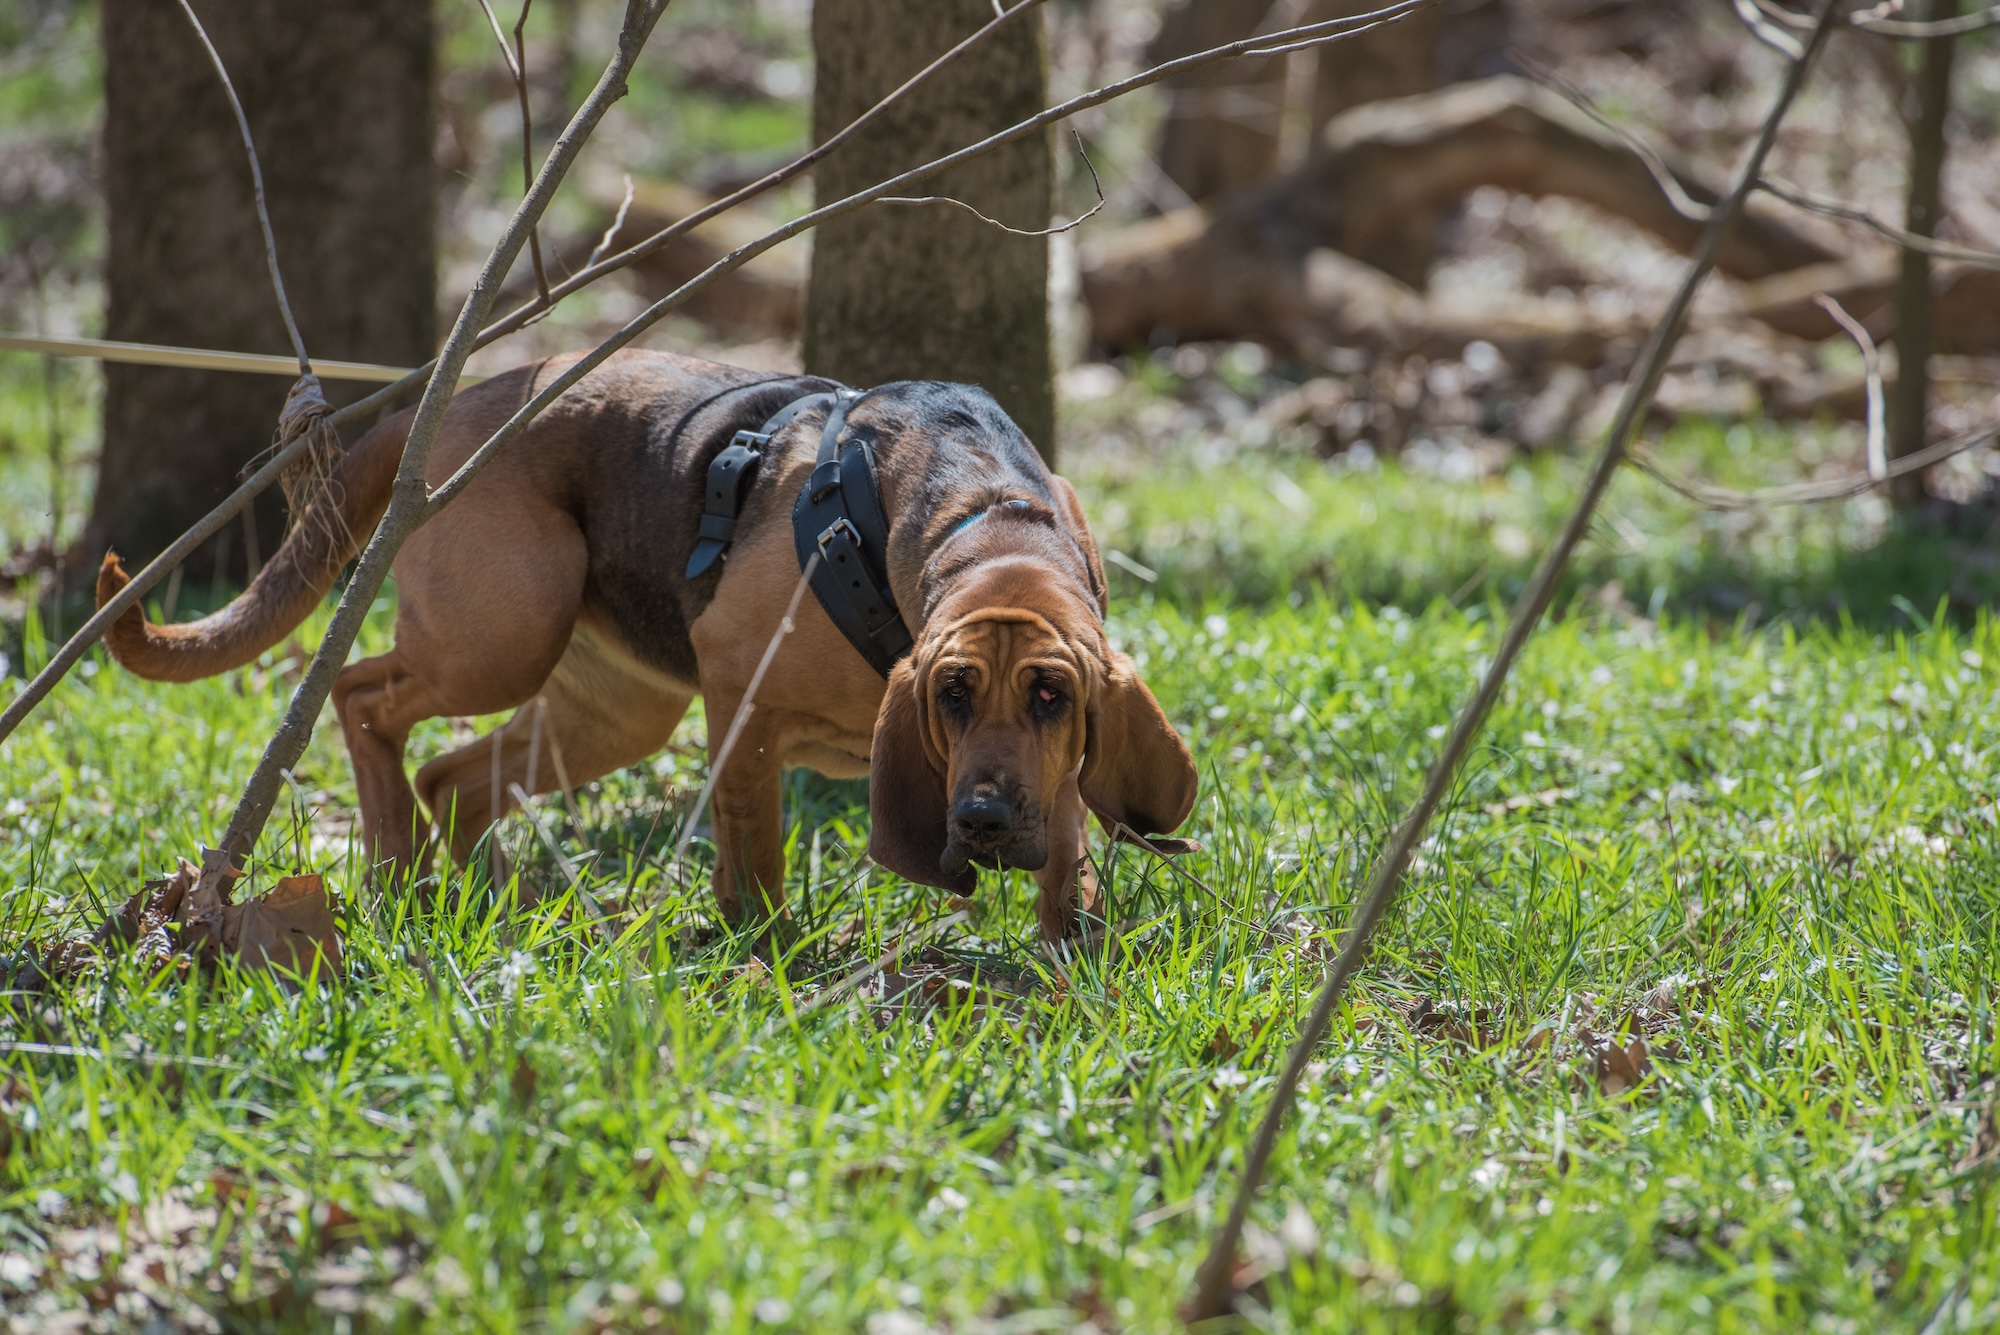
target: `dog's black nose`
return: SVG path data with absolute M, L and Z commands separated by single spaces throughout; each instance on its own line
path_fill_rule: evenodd
M 1008 832 L 1014 824 L 1015 813 L 1011 804 L 998 795 L 974 795 L 956 803 L 952 812 L 953 824 L 960 837 L 970 842 L 990 841 Z

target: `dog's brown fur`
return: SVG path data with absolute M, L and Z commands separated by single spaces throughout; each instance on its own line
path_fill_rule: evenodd
M 574 785 L 645 759 L 663 747 L 696 694 L 702 696 L 713 758 L 800 575 L 788 513 L 811 464 L 823 416 L 807 412 L 772 443 L 721 572 L 684 580 L 706 465 L 731 434 L 824 382 L 762 382 L 741 371 L 659 353 L 622 352 L 569 391 L 398 553 L 396 647 L 341 671 L 332 694 L 357 777 L 366 841 L 376 857 L 412 866 L 437 819 L 460 859 L 510 803 L 512 786 L 554 792 L 556 767 L 546 758 L 529 777 L 530 734 L 538 727 Z M 752 922 L 783 909 L 780 771 L 799 763 L 840 778 L 871 774 L 872 854 L 881 865 L 922 883 L 969 893 L 974 862 L 1036 869 L 1045 936 L 1073 933 L 1094 892 L 1085 855 L 1086 810 L 1140 833 L 1172 831 L 1192 809 L 1196 777 L 1187 751 L 1132 667 L 1104 638 L 1102 567 L 1074 491 L 1047 470 L 989 398 L 964 386 L 885 386 L 850 412 L 850 425 L 872 431 L 891 534 L 887 564 L 916 645 L 885 686 L 809 597 L 773 662 L 713 795 L 717 901 L 728 918 Z M 239 599 L 202 621 L 160 628 L 131 610 L 106 635 L 113 657 L 141 677 L 187 682 L 251 662 L 305 619 L 385 511 L 411 416 L 407 411 L 371 430 L 341 462 L 328 492 Z M 555 359 L 491 379 L 454 399 L 428 467 L 438 485 L 567 361 Z M 518 708 L 500 731 L 500 792 L 493 792 L 493 740 L 486 737 L 423 764 L 412 789 L 402 758 L 410 728 L 427 717 L 489 713 Z M 100 605 L 127 582 L 113 554 L 99 572 Z

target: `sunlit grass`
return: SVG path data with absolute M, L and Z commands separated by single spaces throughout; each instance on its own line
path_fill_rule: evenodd
M 236 1278 L 199 1267 L 165 1289 L 258 1313 L 296 1286 L 289 1321 L 331 1322 L 308 1295 L 331 1292 L 391 1324 L 847 1329 L 894 1310 L 943 1326 L 1014 1314 L 1025 1325 L 1168 1326 L 1286 1043 L 1371 854 L 1492 642 L 1493 605 L 1374 611 L 1309 594 L 1259 610 L 1126 600 L 1113 625 L 1193 744 L 1205 777 L 1185 879 L 1127 850 L 1107 870 L 1112 915 L 1135 926 L 1059 972 L 1034 947 L 1029 888 L 1017 877 L 983 883 L 972 922 L 904 971 L 919 987 L 809 1010 L 823 988 L 952 904 L 857 866 L 867 819 L 854 786 L 794 781 L 790 855 L 805 940 L 772 971 L 708 925 L 705 890 L 664 866 L 674 819 L 660 785 L 698 777 L 698 760 L 674 754 L 583 793 L 580 828 L 552 801 L 542 814 L 625 933 L 604 941 L 519 817 L 502 837 L 551 904 L 531 916 L 497 916 L 481 869 L 453 876 L 434 906 L 362 889 L 333 816 L 352 809 L 351 778 L 327 728 L 301 768 L 299 821 L 266 842 L 271 857 L 327 873 L 344 900 L 351 975 L 300 994 L 231 973 L 202 988 L 120 969 L 17 1011 L 11 1037 L 108 1055 L 0 1055 L 18 1088 L 0 1191 L 1 1249 L 41 1258 L 61 1230 L 124 1219 L 134 1240 L 165 1201 L 200 1211 Z M 1309 1078 L 1258 1217 L 1273 1329 L 1917 1329 L 1952 1299 L 1969 1330 L 2000 1318 L 1991 1150 L 1976 1129 L 1992 1101 L 2000 852 L 1994 821 L 2000 629 L 1984 618 L 1902 632 L 1820 623 L 1751 633 L 1582 604 L 1533 644 L 1407 894 Z M 288 687 L 271 667 L 182 688 L 146 687 L 108 668 L 74 681 L 0 756 L 0 852 L 7 941 L 72 929 L 218 829 Z M 1653 1077 L 1637 1095 L 1604 1095 L 1577 1031 L 1612 1032 L 1633 1015 L 1652 1050 Z M 78 1302 L 98 1280 L 38 1278 Z

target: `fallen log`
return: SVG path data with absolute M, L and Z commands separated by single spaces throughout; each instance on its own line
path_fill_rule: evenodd
M 1897 260 L 1893 252 L 1866 259 L 1815 265 L 1746 286 L 1743 297 L 1747 314 L 1785 333 L 1816 341 L 1838 336 L 1841 330 L 1813 297 L 1822 293 L 1834 299 L 1866 327 L 1877 342 L 1886 342 L 1894 332 Z M 2000 354 L 2000 271 L 1938 261 L 1932 266 L 1933 322 L 1939 351 L 1975 356 Z
M 1480 186 L 1578 199 L 1643 228 L 1678 250 L 1692 249 L 1702 225 L 1677 211 L 1673 199 L 1641 154 L 1558 96 L 1516 76 L 1501 76 L 1427 94 L 1365 104 L 1330 121 L 1315 152 L 1296 171 L 1229 194 L 1208 207 L 1181 210 L 1085 249 L 1083 287 L 1095 341 L 1107 350 L 1143 345 L 1162 337 L 1270 339 L 1300 347 L 1361 342 L 1402 350 L 1453 341 L 1463 321 L 1433 308 L 1408 287 L 1386 288 L 1356 269 L 1341 271 L 1354 290 L 1312 293 L 1307 258 L 1332 250 L 1372 265 L 1395 264 L 1398 227 L 1408 218 L 1450 206 Z M 1718 256 L 1718 268 L 1737 278 L 1756 279 L 1833 259 L 1831 252 L 1765 213 L 1746 213 Z M 1525 323 L 1519 334 L 1549 357 L 1577 359 L 1621 332 L 1597 327 L 1581 312 L 1523 301 L 1494 316 Z M 1687 171 L 1665 166 L 1680 192 L 1702 206 L 1718 200 L 1718 192 Z

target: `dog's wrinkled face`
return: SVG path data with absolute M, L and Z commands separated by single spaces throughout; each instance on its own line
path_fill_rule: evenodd
M 1093 683 L 1079 655 L 1048 622 L 1031 613 L 1000 613 L 954 626 L 932 646 L 921 671 L 926 730 L 936 752 L 944 760 L 947 809 L 942 871 L 962 872 L 968 863 L 1039 870 L 1049 858 L 1049 818 L 1062 785 L 1081 769 L 1086 737 L 1085 710 Z
M 1141 835 L 1171 831 L 1186 818 L 1195 800 L 1196 776 L 1191 756 L 1126 657 L 1108 646 L 1086 594 L 1069 588 L 1036 564 L 1024 562 L 986 570 L 932 617 L 914 650 L 892 673 L 877 722 L 871 764 L 871 855 L 881 865 L 911 880 L 968 894 L 975 884 L 974 867 L 1007 867 L 1067 874 L 1085 858 L 1088 814 Z

